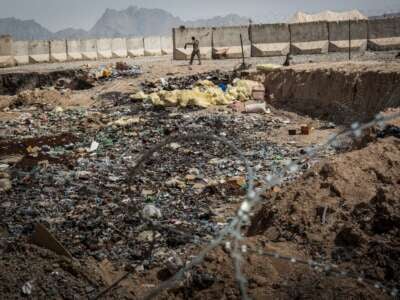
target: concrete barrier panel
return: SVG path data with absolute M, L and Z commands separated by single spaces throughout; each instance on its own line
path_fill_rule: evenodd
M 13 40 L 11 36 L 7 35 L 3 36 L 0 36 L 0 67 L 9 67 L 15 65 L 15 63 L 13 57 L 12 49 L 13 45 Z
M 98 58 L 97 47 L 97 41 L 94 39 L 86 39 L 80 41 L 81 47 L 81 51 L 82 59 L 87 60 L 94 60 Z
M 212 51 L 212 57 L 216 59 L 242 58 L 242 53 L 240 35 L 242 35 L 244 49 L 244 53 L 245 57 L 250 57 L 251 51 L 251 45 L 249 35 L 249 27 L 245 26 L 236 26 L 232 27 L 221 27 L 213 29 L 213 33 L 212 42 L 213 46 Z
M 13 57 L 16 64 L 19 65 L 29 64 L 29 42 L 27 41 L 13 41 Z
M 199 40 L 200 44 L 200 52 L 202 59 L 211 59 L 212 55 L 212 29 L 203 27 L 201 28 L 189 28 L 182 27 L 178 28 L 173 28 L 173 58 L 176 60 L 186 60 L 190 59 L 192 51 L 192 47 L 187 47 L 187 49 L 184 49 L 185 44 L 192 41 L 191 38 L 194 37 Z
M 291 34 L 291 52 L 294 54 L 323 54 L 328 52 L 329 45 L 329 41 L 328 26 L 327 22 L 311 22 L 309 23 L 304 23 L 290 24 L 289 26 Z
M 29 51 L 28 49 L 29 57 L 29 63 L 38 63 L 49 62 L 50 60 L 50 45 L 49 41 L 45 40 L 37 40 L 35 41 L 30 41 L 29 44 Z
M 67 61 L 67 45 L 65 40 L 52 40 L 48 43 L 50 43 L 50 61 L 53 62 L 63 62 Z
M 73 61 L 82 60 L 81 48 L 81 44 L 80 40 L 67 40 L 67 60 L 69 61 Z
M 144 52 L 145 56 L 159 56 L 162 54 L 161 49 L 161 38 L 158 36 L 154 36 L 150 37 L 145 37 L 144 40 Z
M 112 58 L 112 40 L 110 39 L 98 39 L 97 42 L 97 47 L 98 59 L 107 59 Z
M 369 49 L 375 51 L 386 51 L 400 49 L 400 16 L 395 18 L 391 18 L 371 20 L 368 21 L 368 32 L 369 30 L 368 47 Z
M 126 40 L 127 46 L 128 57 L 137 57 L 144 56 L 144 41 L 142 37 L 138 37 L 140 38 L 129 38 Z
M 361 20 L 357 21 L 354 20 L 350 21 L 328 22 L 329 30 L 329 52 L 348 52 L 350 45 L 351 51 L 365 51 L 367 46 L 368 29 L 367 20 Z M 349 37 L 351 40 L 349 44 Z
M 162 55 L 171 55 L 173 52 L 173 42 L 172 37 L 168 36 L 162 36 L 161 39 L 161 49 Z
M 252 39 L 251 56 L 254 57 L 281 56 L 287 55 L 290 50 L 290 33 L 288 24 L 265 24 L 261 25 L 255 25 L 251 26 L 251 41 Z
M 126 40 L 125 38 L 116 38 L 112 39 L 112 57 L 115 58 L 125 58 L 128 56 Z

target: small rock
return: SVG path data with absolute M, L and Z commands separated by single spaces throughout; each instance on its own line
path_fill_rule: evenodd
M 4 179 L 0 179 L 0 192 L 6 192 L 12 189 L 12 185 L 11 181 L 7 178 L 2 178 Z
M 142 190 L 141 195 L 145 197 L 150 196 L 155 194 L 155 192 L 151 190 Z
M 250 282 L 254 282 L 256 284 L 261 287 L 262 286 L 264 286 L 268 284 L 268 280 L 264 277 L 263 276 L 253 275 L 251 279 L 250 278 Z
M 92 173 L 87 171 L 77 171 L 75 175 L 76 178 L 79 179 L 87 180 L 91 177 Z
M 172 178 L 165 182 L 165 185 L 168 187 L 176 187 L 182 189 L 186 187 L 186 184 L 182 181 L 178 179 L 180 177 L 174 177 L 176 178 Z
M 174 274 L 180 270 L 183 266 L 184 265 L 183 262 L 179 256 L 175 253 L 173 253 L 173 255 L 167 259 L 166 264 L 166 265 L 168 269 L 171 274 Z
M 144 231 L 140 233 L 137 238 L 139 240 L 137 241 L 146 242 L 153 242 L 155 238 L 161 237 L 159 236 L 161 235 L 157 232 L 149 231 Z
M 43 152 L 49 152 L 51 149 L 51 147 L 47 145 L 43 145 L 41 148 Z
M 0 172 L 0 179 L 3 178 L 10 178 L 10 175 L 8 173 L 4 172 Z
M 265 234 L 268 239 L 272 241 L 277 241 L 279 239 L 280 235 L 280 231 L 275 227 L 270 227 L 266 232 L 266 234 Z
M 169 146 L 171 149 L 176 150 L 180 148 L 182 146 L 180 144 L 176 143 L 171 143 Z
M 142 212 L 142 216 L 147 219 L 160 219 L 162 216 L 161 210 L 153 205 L 149 204 L 144 207 Z

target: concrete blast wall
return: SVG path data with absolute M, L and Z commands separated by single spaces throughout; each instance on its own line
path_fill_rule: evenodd
M 7 35 L 8 36 L 0 36 L 0 67 L 6 67 L 13 66 L 14 64 L 14 60 L 12 54 L 12 49 L 13 41 L 12 37 Z
M 350 45 L 351 51 L 365 51 L 367 46 L 368 30 L 368 25 L 366 20 L 353 21 L 354 20 L 349 22 L 350 21 L 330 22 L 328 23 L 329 29 L 329 52 L 347 52 Z M 349 38 L 351 39 L 349 43 Z
M 53 40 L 49 42 L 50 44 L 50 61 L 53 62 L 62 62 L 67 61 L 67 45 L 65 40 Z
M 240 34 L 242 35 L 244 49 L 244 53 L 245 57 L 250 57 L 251 49 L 251 45 L 249 37 L 249 27 L 245 26 L 237 26 L 233 27 L 222 27 L 213 29 L 213 38 L 212 43 L 213 47 L 212 50 L 212 54 L 213 58 L 219 59 L 232 58 L 238 58 L 242 57 Z
M 255 25 L 251 26 L 251 41 L 252 39 L 251 56 L 254 57 L 281 56 L 288 54 L 290 50 L 290 33 L 288 24 L 265 24 L 261 25 Z
M 20 65 L 29 64 L 29 42 L 27 41 L 13 41 L 13 52 L 12 50 L 14 60 L 17 65 Z
M 169 55 L 173 53 L 173 44 L 172 37 L 168 36 L 162 36 L 161 39 L 161 49 L 162 55 Z
M 125 58 L 128 56 L 126 40 L 125 38 L 115 38 L 113 39 L 112 40 L 112 47 L 111 45 L 112 51 L 112 57 L 115 58 Z
M 67 60 L 70 61 L 82 60 L 81 48 L 81 44 L 80 40 L 68 40 L 66 41 L 67 45 Z
M 50 45 L 49 41 L 45 40 L 41 40 L 39 41 L 30 41 L 29 44 L 29 51 L 28 49 L 29 57 L 29 63 L 38 63 L 49 62 L 50 60 Z
M 135 57 L 144 56 L 144 42 L 142 37 L 138 38 L 129 38 L 126 40 L 128 56 L 131 57 Z
M 98 39 L 97 42 L 97 51 L 98 59 L 107 59 L 112 58 L 112 40 L 110 39 Z
M 369 33 L 368 46 L 369 49 L 375 51 L 386 51 L 391 50 L 400 49 L 400 16 L 395 18 L 391 18 L 372 20 L 368 20 L 368 29 Z
M 184 48 L 185 44 L 192 41 L 191 38 L 194 37 L 199 40 L 200 44 L 200 52 L 202 59 L 211 59 L 212 55 L 212 28 L 189 28 L 181 27 L 179 28 L 173 28 L 173 56 L 175 60 L 186 60 L 190 59 L 192 51 L 192 47 L 188 45 L 187 49 Z
M 294 54 L 322 54 L 328 52 L 329 41 L 328 26 L 327 22 L 312 22 L 308 23 L 303 23 L 293 24 L 289 25 L 291 34 L 291 52 Z
M 158 36 L 154 36 L 150 37 L 145 37 L 144 40 L 144 52 L 145 56 L 159 56 L 162 54 L 161 49 L 161 38 Z
M 97 49 L 97 41 L 93 39 L 89 39 L 85 40 L 81 40 L 80 45 L 81 43 L 81 51 L 82 59 L 87 60 L 94 60 L 98 58 Z

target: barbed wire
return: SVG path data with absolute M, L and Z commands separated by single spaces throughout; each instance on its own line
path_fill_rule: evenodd
M 249 299 L 247 292 L 247 281 L 241 270 L 243 257 L 242 254 L 247 252 L 246 246 L 240 243 L 243 239 L 242 232 L 242 227 L 250 222 L 250 215 L 255 205 L 261 202 L 261 197 L 268 190 L 282 183 L 283 174 L 288 173 L 295 173 L 298 169 L 298 161 L 306 157 L 311 158 L 318 154 L 320 150 L 331 145 L 340 137 L 349 137 L 359 138 L 362 134 L 363 130 L 376 126 L 382 127 L 387 123 L 400 117 L 400 113 L 385 116 L 381 114 L 376 115 L 374 119 L 365 124 L 353 123 L 350 129 L 343 130 L 331 136 L 327 142 L 314 148 L 310 147 L 305 149 L 305 153 L 295 160 L 290 160 L 282 170 L 278 174 L 270 174 L 264 178 L 262 187 L 255 189 L 254 184 L 255 173 L 242 151 L 226 138 L 213 135 L 197 134 L 190 135 L 172 136 L 166 139 L 149 150 L 139 158 L 137 162 L 130 172 L 130 179 L 132 179 L 141 168 L 144 163 L 151 158 L 154 153 L 160 150 L 164 147 L 174 142 L 178 142 L 208 140 L 215 140 L 227 146 L 242 160 L 245 165 L 247 173 L 247 188 L 246 198 L 242 203 L 236 215 L 232 220 L 200 253 L 182 268 L 173 276 L 169 280 L 165 281 L 146 295 L 143 299 L 152 299 L 165 290 L 174 287 L 176 283 L 182 280 L 186 272 L 203 262 L 208 253 L 223 243 L 227 237 L 233 238 L 233 250 L 231 241 L 226 241 L 225 246 L 231 253 L 235 271 L 235 276 L 240 292 L 242 299 Z M 303 260 L 270 252 L 257 252 L 258 254 L 289 261 L 293 263 L 297 263 L 309 265 L 315 270 L 321 270 L 344 277 L 354 278 L 361 282 L 368 283 L 381 290 L 387 292 L 392 296 L 398 296 L 398 291 L 395 287 L 391 290 L 380 283 L 366 279 L 362 276 L 352 272 L 340 271 L 336 265 L 322 263 L 311 260 Z M 161 223 L 156 226 L 163 226 Z

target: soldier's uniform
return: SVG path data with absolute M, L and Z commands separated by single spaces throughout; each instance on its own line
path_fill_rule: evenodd
M 201 57 L 199 43 L 200 43 L 199 40 L 195 39 L 193 42 L 189 43 L 186 44 L 185 47 L 188 45 L 192 45 L 193 49 L 191 54 L 190 65 L 192 65 L 195 57 L 197 56 L 198 57 L 199 65 L 201 65 Z

